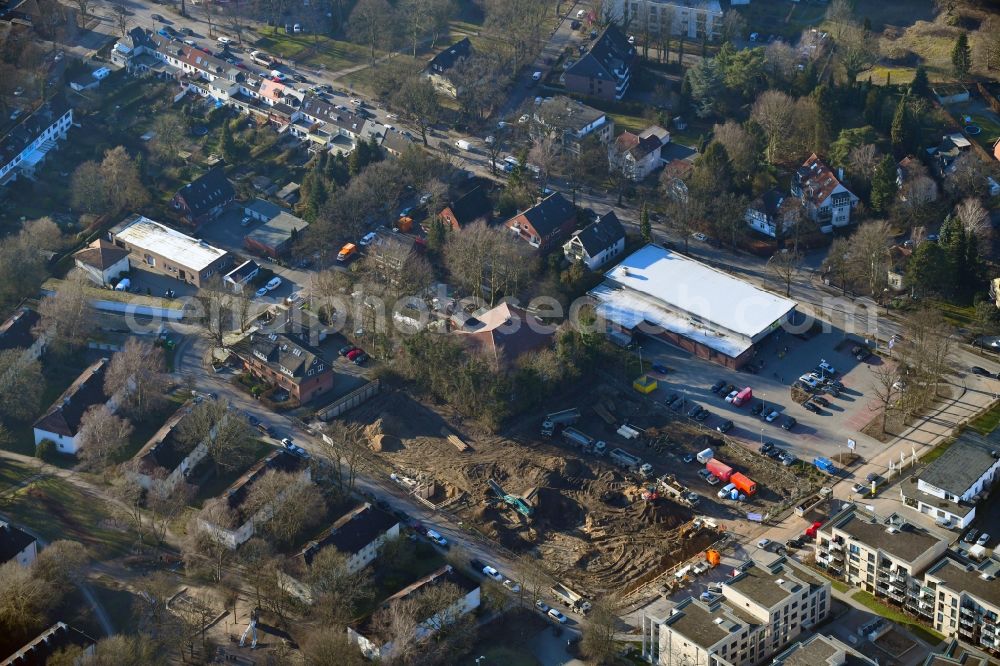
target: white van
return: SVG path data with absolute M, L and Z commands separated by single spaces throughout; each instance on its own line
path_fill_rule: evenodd
M 466 140 L 458 140 L 455 145 L 462 150 L 469 151 L 471 150 L 472 146 L 470 142 Z
M 702 464 L 705 464 L 714 457 L 714 451 L 710 448 L 706 448 L 706 449 L 698 453 L 696 457 L 697 461 Z
M 717 495 L 719 499 L 725 499 L 729 497 L 732 490 L 736 489 L 735 484 L 729 483 L 718 491 Z

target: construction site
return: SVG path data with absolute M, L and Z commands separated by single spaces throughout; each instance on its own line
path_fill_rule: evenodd
M 588 595 L 630 592 L 700 555 L 744 522 L 748 512 L 767 512 L 809 492 L 813 486 L 809 478 L 736 444 L 727 444 L 665 409 L 650 409 L 640 396 L 599 387 L 600 398 L 583 411 L 573 408 L 555 412 L 572 414 L 571 424 L 545 424 L 546 414 L 521 420 L 518 428 L 495 435 L 479 432 L 446 407 L 431 408 L 400 392 L 383 394 L 351 412 L 349 420 L 361 428 L 378 464 L 398 483 L 431 507 L 449 510 L 464 523 L 515 554 L 533 556 L 549 574 Z M 684 464 L 681 458 L 705 449 L 713 445 L 727 461 L 757 480 L 761 488 L 749 505 L 718 501 L 716 490 L 698 477 L 698 465 Z

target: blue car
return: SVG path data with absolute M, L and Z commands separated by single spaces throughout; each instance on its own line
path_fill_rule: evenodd
M 668 368 L 661 363 L 653 363 L 651 367 L 656 372 L 663 374 L 668 374 Z

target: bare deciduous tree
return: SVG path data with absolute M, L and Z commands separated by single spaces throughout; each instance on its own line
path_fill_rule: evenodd
M 887 425 L 889 411 L 899 398 L 901 383 L 896 367 L 887 363 L 872 367 L 872 372 L 874 380 L 873 393 L 876 399 L 873 408 L 881 411 L 881 432 L 885 433 Z
M 864 144 L 852 148 L 848 157 L 848 166 L 851 175 L 861 180 L 870 182 L 881 159 L 881 156 L 874 144 Z
M 230 408 L 228 401 L 222 399 L 204 401 L 194 407 L 191 412 L 177 427 L 177 439 L 193 449 L 198 444 L 204 442 L 219 474 L 224 470 L 231 471 L 245 468 L 252 461 L 253 453 L 252 431 L 248 422 L 238 411 Z
M 133 431 L 133 427 L 128 419 L 117 416 L 104 404 L 98 404 L 88 409 L 81 418 L 79 433 L 79 449 L 78 456 L 83 466 L 89 469 L 98 470 L 105 469 L 115 456 L 126 446 Z
M 888 223 L 884 221 L 874 221 L 861 224 L 851 237 L 851 250 L 850 254 L 852 274 L 867 286 L 869 294 L 873 297 L 878 297 L 887 280 L 888 248 L 892 233 Z
M 765 149 L 765 157 L 768 162 L 773 164 L 783 156 L 789 128 L 791 127 L 794 116 L 794 100 L 786 94 L 777 90 L 767 90 L 759 95 L 751 110 L 751 117 L 763 129 L 767 142 Z
M 768 265 L 772 272 L 781 280 L 784 285 L 786 293 L 786 297 L 790 296 L 790 290 L 791 284 L 801 268 L 802 259 L 801 255 L 795 251 L 790 249 L 786 249 L 776 252 L 768 261 Z
M 368 46 L 370 53 L 370 64 L 374 67 L 376 59 L 376 48 L 384 45 L 390 25 L 389 17 L 392 13 L 392 8 L 386 0 L 359 0 L 351 12 L 348 22 L 348 30 L 354 39 Z
M 0 350 L 0 415 L 6 419 L 26 420 L 36 416 L 40 403 L 45 384 L 39 361 L 20 349 Z
M 981 241 L 985 240 L 989 235 L 991 230 L 989 214 L 979 198 L 969 197 L 960 202 L 956 207 L 955 214 L 961 222 L 967 234 L 973 234 Z
M 445 262 L 453 277 L 471 293 L 484 296 L 490 305 L 494 305 L 501 294 L 510 297 L 516 296 L 528 279 L 537 270 L 535 256 L 528 252 L 525 244 L 513 239 L 507 231 L 477 222 L 450 236 L 445 252 Z
M 161 348 L 133 337 L 128 339 L 121 350 L 112 356 L 105 375 L 105 393 L 110 396 L 118 396 L 120 407 L 138 420 L 142 420 L 151 410 L 155 410 L 164 400 L 164 391 L 169 381 Z
M 581 637 L 581 652 L 596 663 L 605 663 L 614 658 L 617 650 L 615 643 L 615 632 L 618 619 L 614 608 L 609 599 L 599 599 L 594 603 Z
M 303 473 L 270 472 L 255 482 L 243 504 L 243 510 L 248 515 L 259 515 L 257 529 L 278 545 L 286 546 L 304 531 L 317 525 L 323 518 L 326 512 L 325 502 L 317 486 Z
M 45 298 L 39 303 L 38 310 L 40 317 L 38 332 L 46 336 L 48 347 L 58 355 L 66 354 L 85 346 L 96 325 L 86 292 L 86 285 L 83 278 L 71 278 L 62 282 L 54 294 Z

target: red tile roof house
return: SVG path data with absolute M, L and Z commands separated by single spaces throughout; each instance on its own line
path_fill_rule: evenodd
M 532 207 L 520 213 L 507 221 L 505 225 L 517 237 L 543 253 L 556 247 L 561 247 L 561 241 L 571 233 L 577 224 L 576 208 L 559 193 L 555 192 Z
M 100 404 L 107 404 L 113 411 L 116 404 L 114 398 L 106 395 L 104 389 L 104 378 L 109 359 L 102 358 L 87 368 L 55 402 L 42 417 L 35 422 L 33 427 L 34 439 L 36 447 L 45 439 L 53 441 L 59 453 L 76 454 L 80 448 L 78 438 L 82 416 L 90 407 Z
M 494 359 L 498 366 L 506 366 L 513 363 L 519 356 L 527 352 L 551 347 L 554 334 L 554 327 L 542 324 L 539 320 L 522 309 L 505 302 L 475 317 L 468 317 L 454 329 L 457 336 L 471 348 L 481 351 Z
M 814 152 L 796 172 L 794 176 L 791 191 L 793 195 L 800 198 L 810 219 L 819 224 L 825 233 L 831 232 L 834 227 L 847 227 L 850 223 L 851 210 L 857 205 L 859 199 L 843 185 L 830 168 Z

